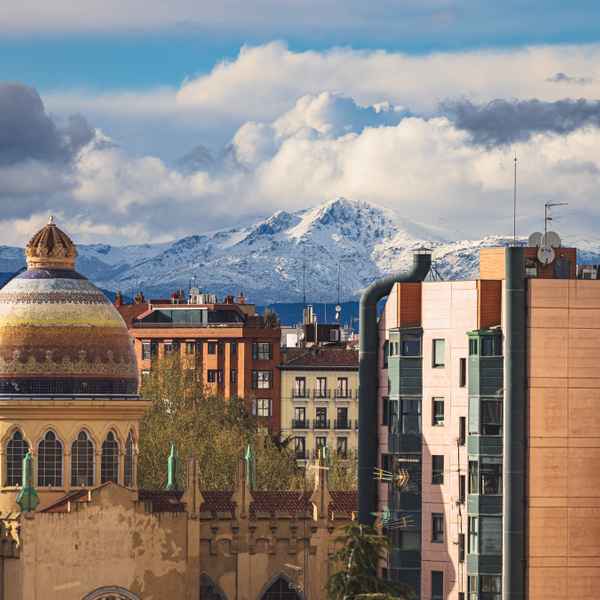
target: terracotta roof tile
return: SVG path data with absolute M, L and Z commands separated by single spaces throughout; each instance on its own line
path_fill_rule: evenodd
M 329 511 L 332 512 L 350 513 L 358 511 L 358 492 L 353 490 L 354 491 L 330 491 L 332 501 L 329 506 Z

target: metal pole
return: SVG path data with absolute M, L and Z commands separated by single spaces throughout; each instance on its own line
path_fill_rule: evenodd
M 513 200 L 513 245 L 517 245 L 516 228 L 516 221 L 517 199 L 517 157 L 515 153 L 514 162 L 514 177 Z

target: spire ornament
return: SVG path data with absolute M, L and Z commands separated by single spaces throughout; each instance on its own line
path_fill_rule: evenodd
M 58 228 L 54 222 L 54 217 L 50 216 L 48 223 L 39 231 L 33 236 L 27 245 L 25 252 L 28 269 L 66 269 L 73 270 L 75 267 L 75 261 L 78 254 L 75 245 L 68 235 Z

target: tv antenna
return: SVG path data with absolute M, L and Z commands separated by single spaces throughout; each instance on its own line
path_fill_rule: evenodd
M 562 203 L 558 203 L 546 202 L 544 205 L 544 237 L 548 232 L 548 222 L 554 220 L 550 213 L 550 209 L 554 207 L 563 206 L 569 205 L 566 202 Z
M 341 261 L 338 261 L 337 287 L 337 303 L 335 307 L 335 320 L 339 322 L 342 308 L 341 305 Z

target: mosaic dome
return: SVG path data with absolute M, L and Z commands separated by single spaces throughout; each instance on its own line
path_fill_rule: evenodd
M 32 238 L 26 248 L 27 269 L 8 282 L 0 291 L 0 395 L 120 395 L 137 393 L 138 377 L 133 344 L 125 324 L 118 312 L 102 292 L 84 277 L 75 271 L 76 247 L 67 235 L 57 227 L 52 220 Z

